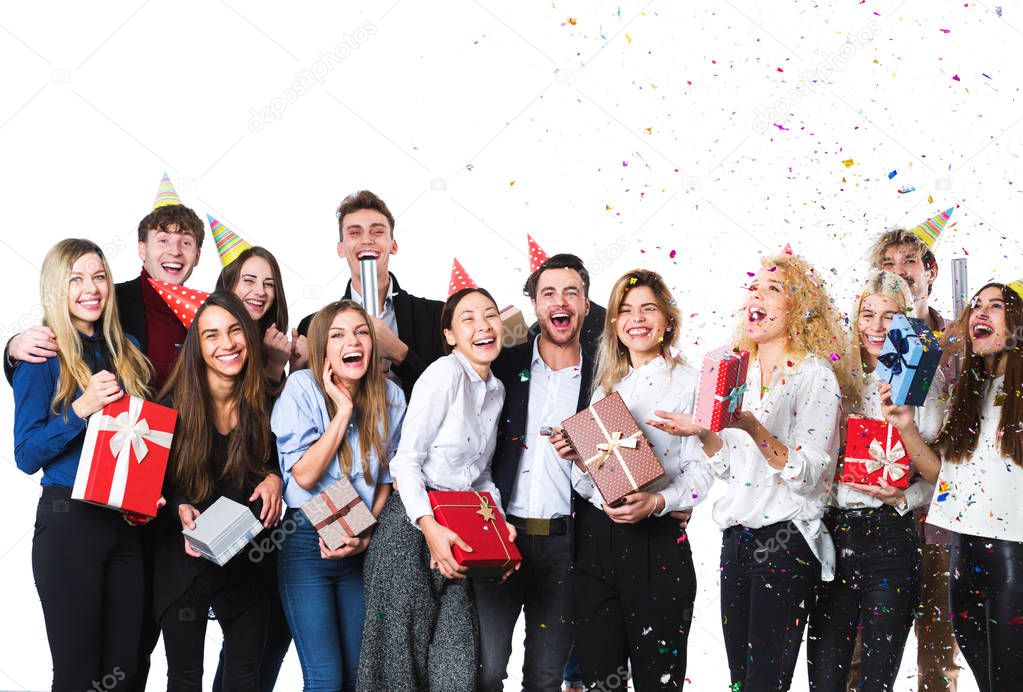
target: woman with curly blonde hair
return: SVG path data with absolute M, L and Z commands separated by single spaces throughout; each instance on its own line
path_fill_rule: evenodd
M 818 273 L 804 260 L 788 253 L 761 260 L 762 267 L 751 283 L 739 323 L 737 345 L 751 352 L 743 409 L 733 426 L 716 433 L 695 426 L 691 414 L 665 413 L 665 428 L 676 434 L 697 436 L 701 444 L 700 455 L 728 485 L 725 495 L 716 501 L 711 514 L 723 531 L 721 559 L 721 602 L 722 624 L 732 684 L 743 690 L 784 690 L 790 685 L 808 615 L 819 581 L 833 579 L 834 547 L 822 520 L 836 464 L 842 397 L 840 383 L 848 383 L 848 368 L 839 354 L 845 354 L 845 336 Z

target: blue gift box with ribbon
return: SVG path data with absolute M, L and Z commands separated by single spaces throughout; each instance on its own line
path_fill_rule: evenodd
M 923 404 L 939 365 L 942 350 L 937 339 L 922 320 L 899 314 L 893 317 L 877 366 L 877 375 L 881 382 L 892 383 L 892 401 L 897 405 L 919 406 Z

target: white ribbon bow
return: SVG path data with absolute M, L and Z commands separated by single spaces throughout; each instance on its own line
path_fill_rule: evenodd
M 868 449 L 871 459 L 866 460 L 865 466 L 868 472 L 873 473 L 881 469 L 885 469 L 883 475 L 896 482 L 906 475 L 906 469 L 897 463 L 907 455 L 901 441 L 889 446 L 887 452 L 879 440 L 875 438 L 871 442 Z

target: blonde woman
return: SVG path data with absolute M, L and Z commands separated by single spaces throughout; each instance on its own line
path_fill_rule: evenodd
M 670 411 L 693 412 L 698 377 L 677 351 L 681 314 L 661 276 L 638 268 L 622 276 L 613 286 L 597 358 L 593 403 L 617 391 L 645 434 L 666 473 L 655 487 L 629 495 L 621 506 L 608 507 L 590 477 L 581 470 L 578 459 L 559 430 L 551 440 L 562 457 L 576 462 L 572 472 L 574 489 L 598 509 L 576 513 L 576 560 L 572 576 L 576 630 L 576 650 L 586 688 L 625 689 L 630 667 L 635 690 L 665 689 L 667 680 L 676 686 L 685 678 L 688 639 L 697 584 L 690 545 L 672 512 L 690 508 L 704 499 L 714 479 L 708 466 L 700 463 L 695 439 L 672 436 L 655 417 Z
M 745 690 L 788 690 L 818 581 L 834 578 L 834 546 L 822 520 L 835 470 L 841 418 L 841 382 L 848 382 L 845 336 L 818 273 L 802 258 L 787 253 L 761 260 L 762 267 L 751 283 L 739 323 L 736 345 L 751 352 L 743 410 L 734 426 L 715 433 L 694 426 L 691 414 L 667 414 L 666 423 L 676 434 L 697 436 L 702 444 L 702 456 L 718 477 L 728 481 L 727 492 L 714 504 L 713 517 L 723 531 L 721 562 L 721 605 L 723 630 L 732 683 Z
M 810 689 L 844 691 L 858 636 L 863 640 L 857 661 L 863 690 L 892 690 L 917 604 L 920 576 L 920 543 L 912 511 L 929 503 L 934 485 L 917 476 L 905 492 L 880 479 L 880 486 L 853 483 L 841 472 L 826 510 L 825 523 L 836 545 L 836 579 L 825 584 L 809 621 L 808 654 Z M 877 270 L 870 275 L 856 299 L 852 314 L 850 347 L 847 359 L 852 371 L 852 382 L 846 393 L 846 418 L 850 414 L 877 420 L 883 419 L 879 380 L 875 371 L 893 316 L 910 312 L 914 303 L 908 284 L 896 274 Z M 943 407 L 938 395 L 944 387 L 941 381 L 933 382 L 925 405 L 916 409 L 916 417 L 927 440 L 934 440 L 941 423 Z
M 111 675 L 129 684 L 136 672 L 137 644 L 143 618 L 143 565 L 138 530 L 116 512 L 82 502 L 70 501 L 88 417 L 125 395 L 147 396 L 151 368 L 134 341 L 121 330 L 110 269 L 101 249 L 89 240 L 69 239 L 57 243 L 44 258 L 40 284 L 45 326 L 54 333 L 59 355 L 39 363 L 21 362 L 14 372 L 15 418 L 15 455 L 17 466 L 30 475 L 42 470 L 42 492 L 37 510 L 32 551 L 33 573 L 42 606 L 52 660 L 54 690 L 89 690 L 95 681 Z

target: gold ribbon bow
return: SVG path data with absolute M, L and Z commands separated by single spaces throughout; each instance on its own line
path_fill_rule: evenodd
M 866 460 L 865 465 L 868 472 L 873 473 L 884 468 L 884 476 L 894 481 L 898 481 L 906 475 L 906 469 L 897 463 L 907 455 L 901 441 L 897 442 L 886 450 L 878 439 L 873 439 L 870 444 L 868 450 L 871 458 Z
M 595 463 L 596 470 L 600 470 L 604 464 L 611 455 L 616 453 L 619 448 L 623 448 L 636 449 L 638 444 L 637 436 L 642 433 L 637 432 L 632 435 L 627 437 L 623 437 L 623 433 L 619 431 L 615 431 L 611 433 L 609 441 L 605 443 L 599 443 L 596 449 L 602 452 L 598 457 Z

